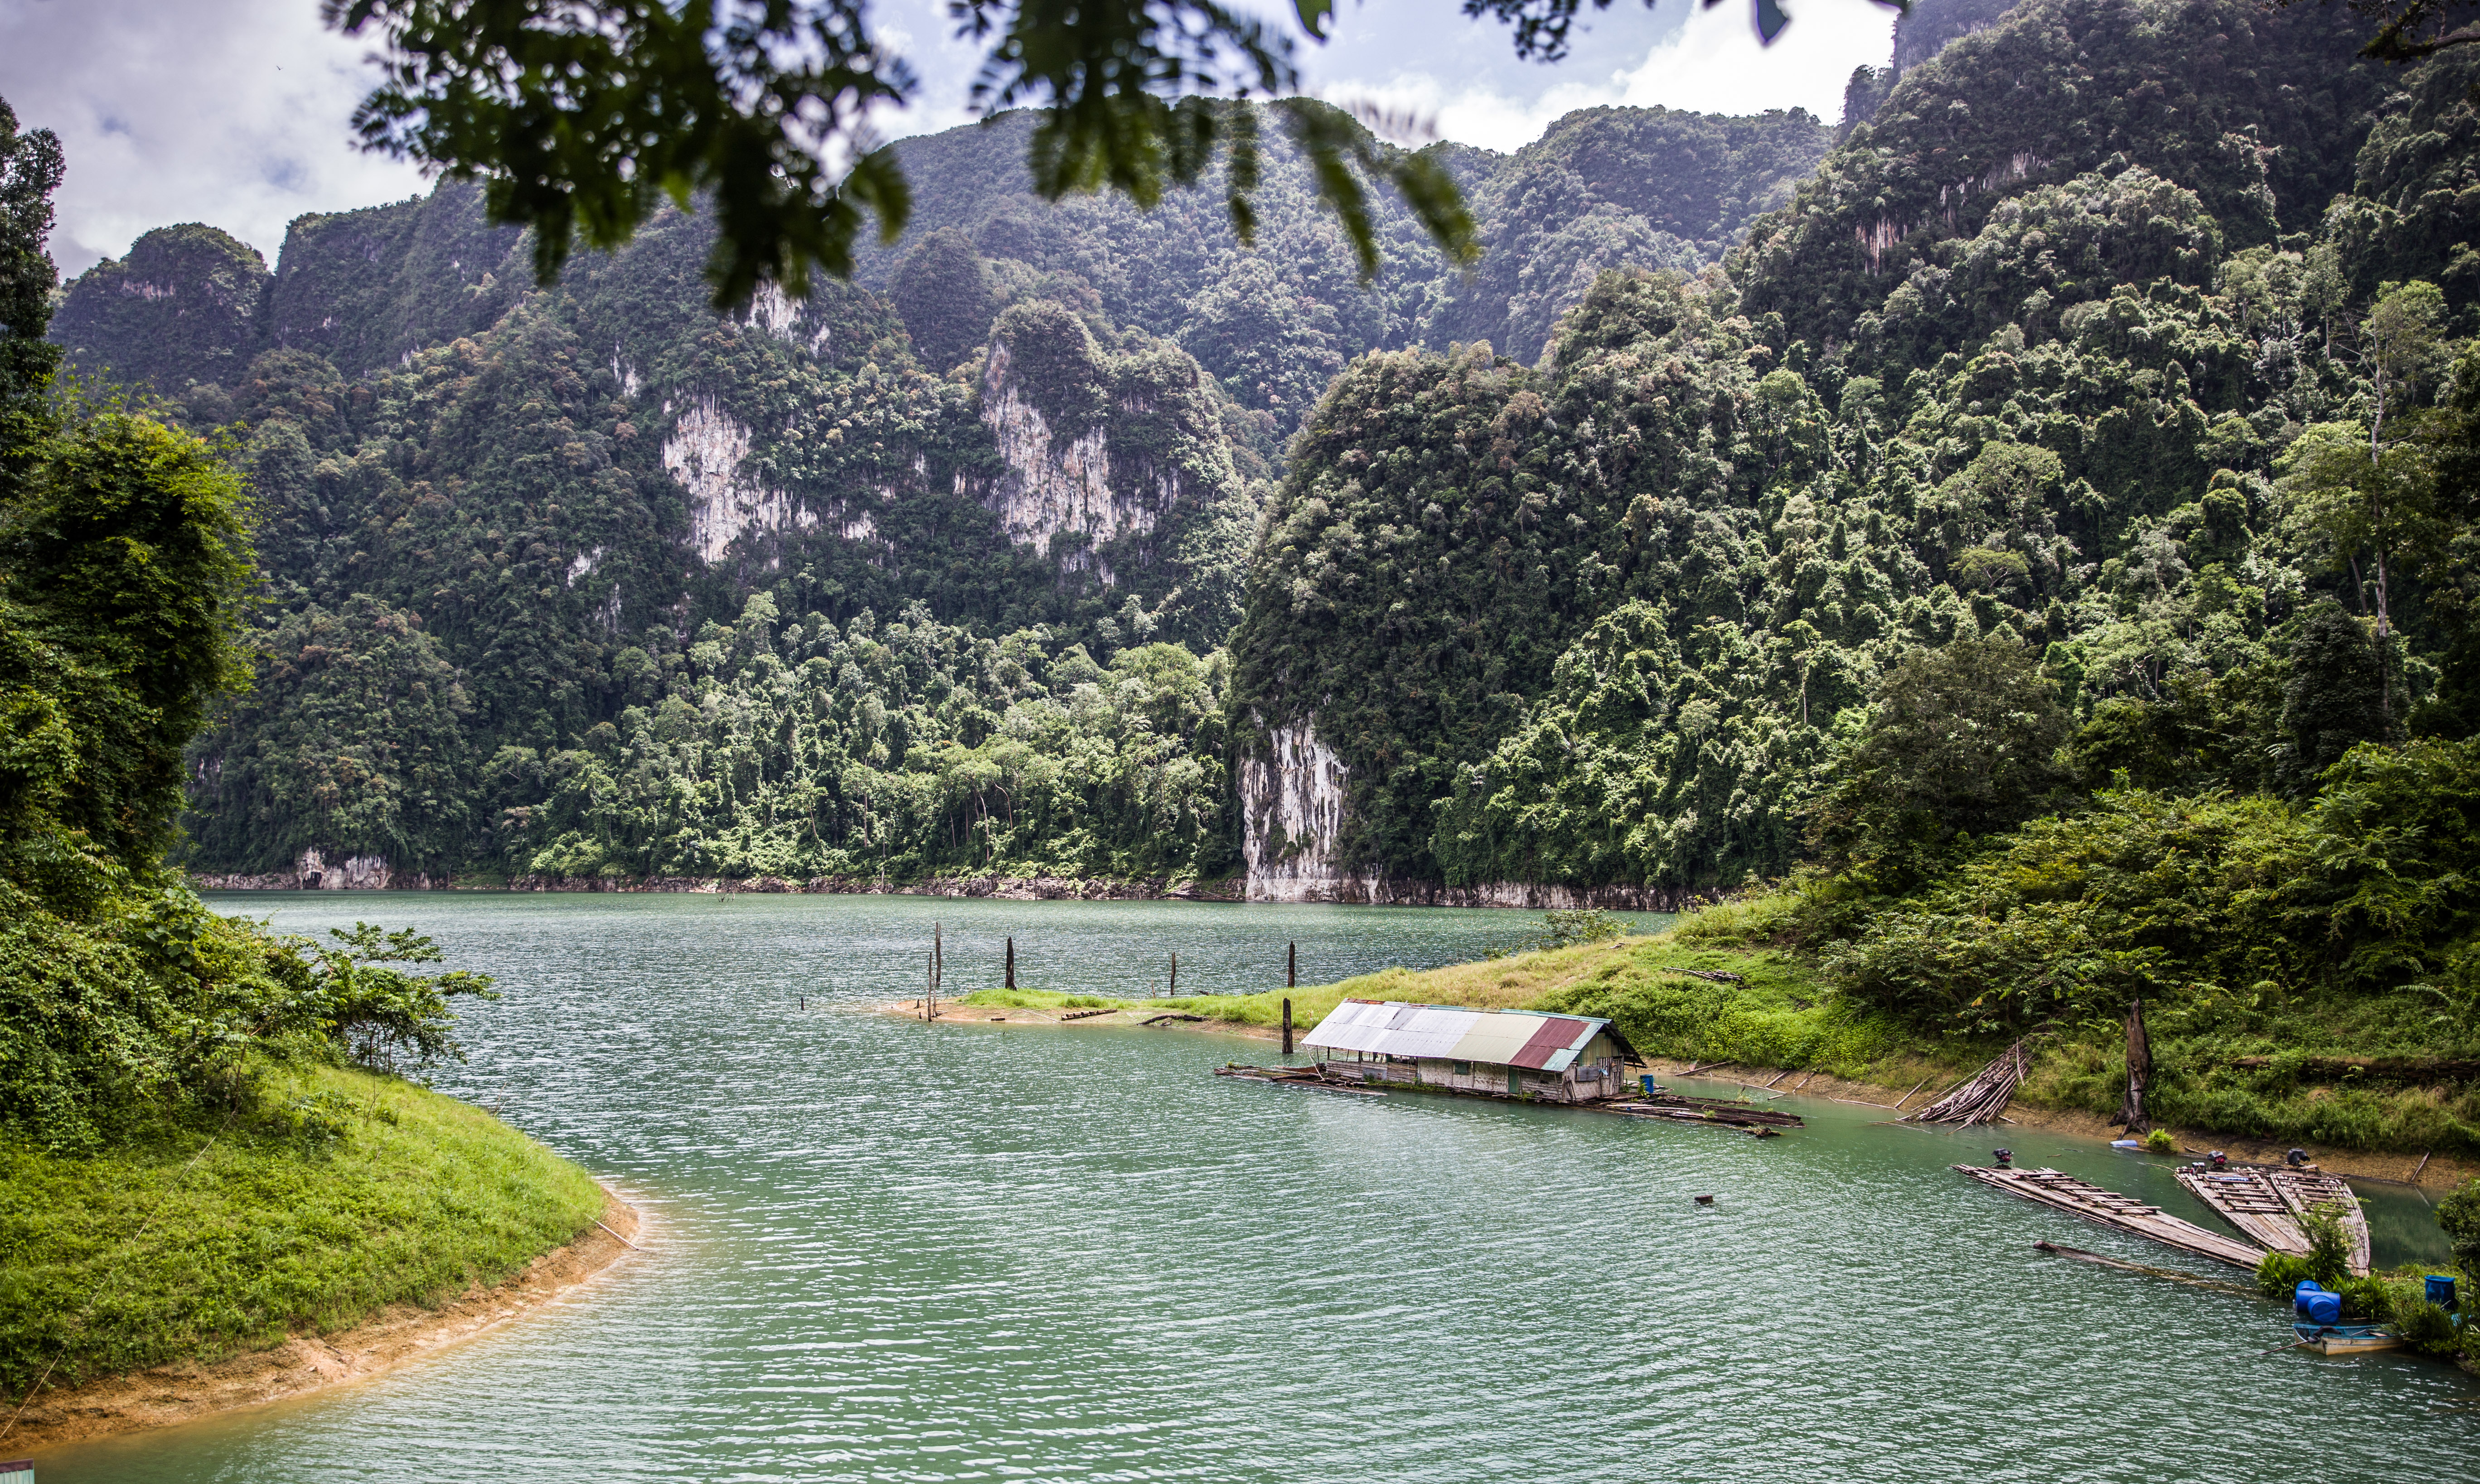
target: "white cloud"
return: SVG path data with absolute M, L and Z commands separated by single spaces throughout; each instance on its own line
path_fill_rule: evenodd
M 1655 106 L 1736 115 L 1801 106 L 1829 122 L 1839 120 L 1845 86 L 1856 65 L 1884 65 L 1891 54 L 1894 13 L 1871 0 L 1789 0 L 1793 22 L 1771 48 L 1758 42 L 1746 0 L 1729 0 L 1710 11 L 1677 0 L 1662 0 L 1672 30 L 1618 68 L 1585 43 L 1563 64 L 1514 76 L 1494 67 L 1485 82 L 1446 81 L 1430 69 L 1397 69 L 1376 76 L 1342 72 L 1317 78 L 1319 94 L 1339 102 L 1369 101 L 1434 119 L 1441 137 L 1506 152 L 1537 139 L 1556 119 L 1576 109 L 1615 105 Z M 1539 88 L 1509 87 L 1539 77 Z
M 1621 75 L 1621 102 L 1736 115 L 1800 106 L 1829 122 L 1840 120 L 1844 90 L 1855 66 L 1885 64 L 1891 55 L 1895 13 L 1869 0 L 1791 0 L 1792 22 L 1770 48 L 1760 43 L 1747 6 L 1737 2 L 1693 13 L 1678 34 L 1654 49 L 1641 65 Z
M 51 250 L 65 275 L 125 251 L 136 237 L 157 226 L 195 219 L 222 227 L 272 258 L 292 217 L 397 200 L 427 188 L 414 167 L 356 151 L 349 135 L 350 113 L 371 83 L 361 60 L 370 47 L 323 31 L 314 0 L 0 0 L 0 89 L 26 128 L 50 128 L 62 138 L 66 166 Z

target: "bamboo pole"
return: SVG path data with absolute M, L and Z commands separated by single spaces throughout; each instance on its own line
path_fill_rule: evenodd
M 1173 953 L 1170 957 L 1170 961 L 1167 997 L 1177 997 L 1176 985 L 1177 959 L 1176 953 Z

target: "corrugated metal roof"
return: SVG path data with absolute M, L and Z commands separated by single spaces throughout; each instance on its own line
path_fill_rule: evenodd
M 1610 1025 L 1607 1019 L 1514 1011 L 1498 1011 L 1347 999 L 1303 1040 L 1303 1048 L 1474 1062 L 1558 1073 L 1566 1070 L 1589 1042 Z

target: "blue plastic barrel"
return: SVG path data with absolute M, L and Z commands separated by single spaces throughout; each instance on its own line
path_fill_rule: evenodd
M 2303 1280 L 2294 1289 L 2294 1309 L 2299 1318 L 2314 1324 L 2323 1325 L 2338 1324 L 2341 1318 L 2341 1303 L 2339 1295 L 2325 1290 L 2312 1280 Z
M 1643 1093 L 1648 1096 L 1656 1094 L 1659 1090 L 1654 1074 L 1640 1074 L 1640 1083 Z
M 2450 1311 L 2457 1307 L 2457 1282 L 2454 1276 L 2430 1274 L 2425 1277 L 2424 1287 L 2426 1300 Z

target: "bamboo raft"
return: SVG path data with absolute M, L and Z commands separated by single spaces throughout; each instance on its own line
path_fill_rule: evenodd
M 1233 1063 L 1215 1069 L 1215 1075 L 1306 1090 L 1346 1092 L 1365 1096 L 1383 1096 L 1394 1091 L 1416 1091 L 1522 1103 L 1646 1119 L 1757 1129 L 1805 1127 L 1800 1115 L 1725 1099 L 1696 1098 L 1675 1093 L 1633 1094 L 1626 1097 L 1576 1103 L 1544 1102 L 1493 1093 L 1408 1083 L 1389 1083 L 1383 1091 L 1326 1072 L 1323 1066 L 1294 1067 L 1257 1067 Z
M 2149 1239 L 2183 1251 L 2253 1270 L 2264 1254 L 2260 1249 L 2170 1215 L 2157 1208 L 2054 1169 L 2018 1169 L 1954 1165 L 1957 1171 L 1998 1189 L 2073 1215 L 2095 1224 Z
M 2310 1251 L 2310 1242 L 2291 1209 L 2264 1170 L 2239 1168 L 2212 1171 L 2200 1166 L 2184 1166 L 2174 1172 L 2181 1186 L 2247 1238 L 2272 1251 L 2304 1258 Z
M 2175 1172 L 2182 1186 L 2245 1235 L 2273 1251 L 2305 1257 L 2311 1247 L 2302 1217 L 2321 1206 L 2335 1209 L 2348 1241 L 2347 1265 L 2353 1276 L 2366 1276 L 2371 1263 L 2370 1237 L 2364 1214 L 2354 1192 L 2340 1177 L 2320 1171 L 2264 1164 L 2234 1165 L 2220 1172 L 2190 1164 Z
M 2322 1205 L 2336 1208 L 2350 1244 L 2348 1260 L 2350 1272 L 2357 1277 L 2368 1274 L 2371 1263 L 2371 1241 L 2365 1216 L 2358 1199 L 2345 1181 L 2334 1174 L 2283 1167 L 2264 1172 L 2295 1217 L 2304 1215 Z

